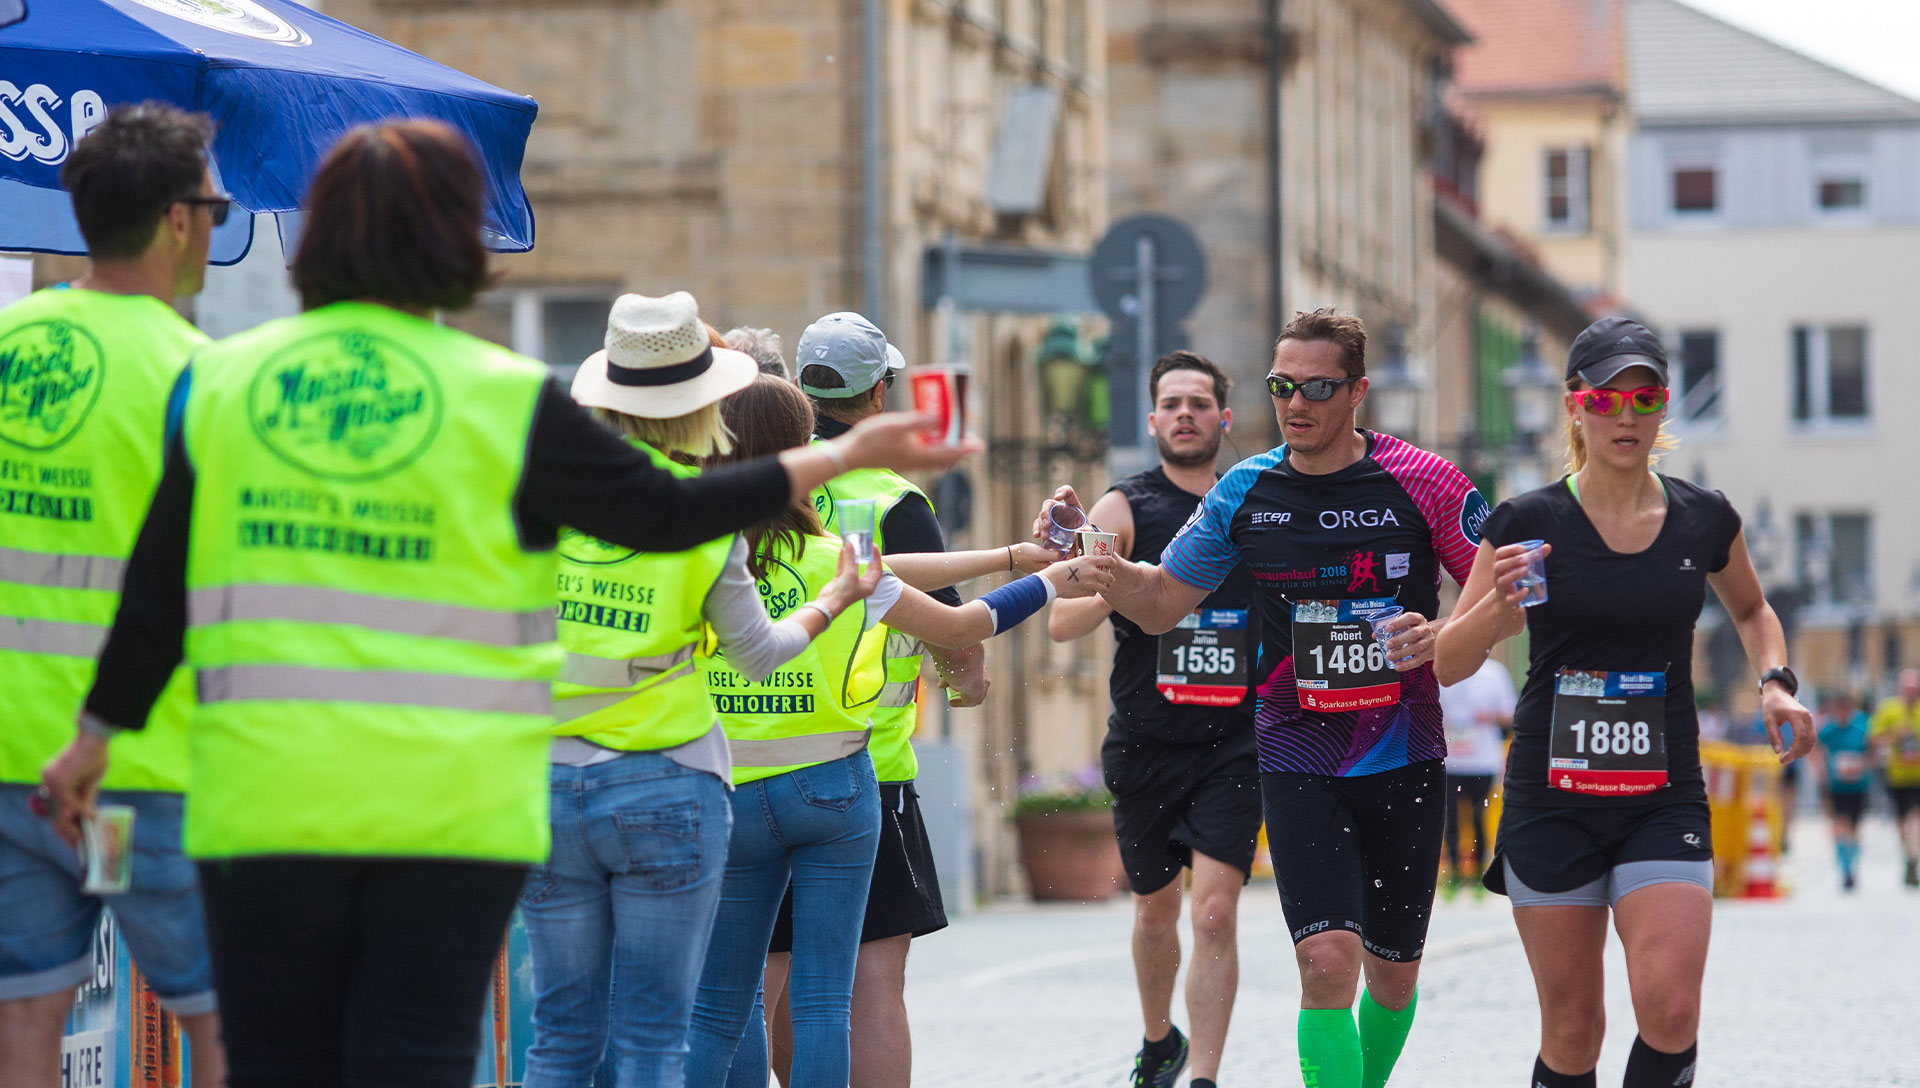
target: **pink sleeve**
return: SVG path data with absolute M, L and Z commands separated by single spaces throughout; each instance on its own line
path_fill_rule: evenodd
M 1374 459 L 1398 481 L 1425 518 L 1439 563 L 1458 584 L 1464 585 L 1471 570 L 1490 507 L 1467 476 L 1448 460 L 1391 436 L 1381 435 L 1374 451 Z

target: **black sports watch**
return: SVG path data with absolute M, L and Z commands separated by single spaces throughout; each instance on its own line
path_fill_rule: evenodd
M 1795 674 L 1788 666 L 1778 666 L 1768 670 L 1761 675 L 1759 682 L 1760 690 L 1764 693 L 1765 686 L 1768 682 L 1777 681 L 1782 683 L 1790 695 L 1797 695 L 1799 684 Z

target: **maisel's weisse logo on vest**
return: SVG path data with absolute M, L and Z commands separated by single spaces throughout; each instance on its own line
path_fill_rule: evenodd
M 62 319 L 27 324 L 0 337 L 0 439 L 31 451 L 52 450 L 72 437 L 100 396 L 105 377 L 104 356 L 96 339 L 86 330 Z
M 835 502 L 830 487 L 823 487 L 812 494 L 812 500 L 815 511 L 824 528 L 831 530 L 835 511 Z
M 804 578 L 796 569 L 776 559 L 768 558 L 767 574 L 757 582 L 759 594 L 770 619 L 777 621 L 812 598 Z
M 623 562 L 640 554 L 638 550 L 609 543 L 572 528 L 563 528 L 557 550 L 564 559 L 586 565 L 611 565 Z
M 430 370 L 401 343 L 360 330 L 325 334 L 295 343 L 268 359 L 255 376 L 249 395 L 249 410 L 255 432 L 268 447 L 291 464 L 317 476 L 349 483 L 381 478 L 407 466 L 425 451 L 437 432 L 444 406 L 441 392 Z

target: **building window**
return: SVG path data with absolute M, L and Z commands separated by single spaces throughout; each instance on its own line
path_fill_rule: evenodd
M 1835 421 L 1862 421 L 1868 418 L 1868 378 L 1867 329 L 1862 325 L 1839 325 L 1831 326 L 1796 326 L 1792 332 L 1792 396 L 1793 418 L 1798 422 Z
M 448 324 L 544 362 L 563 380 L 569 380 L 581 361 L 603 347 L 609 311 L 618 291 L 614 288 L 567 288 L 502 289 L 484 293 L 469 310 L 447 316 Z
M 1676 416 L 1684 422 L 1701 422 L 1721 419 L 1721 371 L 1719 365 L 1719 335 L 1717 331 L 1683 331 L 1679 337 L 1679 382 L 1673 392 L 1676 398 Z
M 1548 149 L 1544 155 L 1545 230 L 1554 233 L 1585 233 L 1589 228 L 1589 153 L 1586 147 Z
M 1691 166 L 1675 169 L 1672 173 L 1672 207 L 1674 212 L 1685 214 L 1711 214 L 1718 211 L 1717 168 L 1710 166 Z
M 1796 561 L 1802 586 L 1814 603 L 1871 604 L 1874 599 L 1871 572 L 1871 516 L 1865 513 L 1821 514 L 1803 512 L 1795 516 Z
M 1819 208 L 1824 212 L 1857 211 L 1865 207 L 1865 180 L 1857 176 L 1847 177 L 1821 177 L 1817 184 L 1817 199 Z

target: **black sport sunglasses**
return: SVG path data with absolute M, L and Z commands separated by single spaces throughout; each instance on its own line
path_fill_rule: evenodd
M 1339 388 L 1357 381 L 1357 377 L 1334 379 L 1320 378 L 1300 382 L 1270 374 L 1266 378 L 1266 387 L 1272 396 L 1281 400 L 1290 400 L 1297 391 L 1309 401 L 1318 402 L 1329 400 Z
M 218 194 L 214 195 L 197 195 L 180 198 L 177 202 L 192 205 L 202 205 L 208 207 L 212 225 L 216 227 L 224 225 L 228 218 L 232 208 L 233 198 L 227 194 Z

